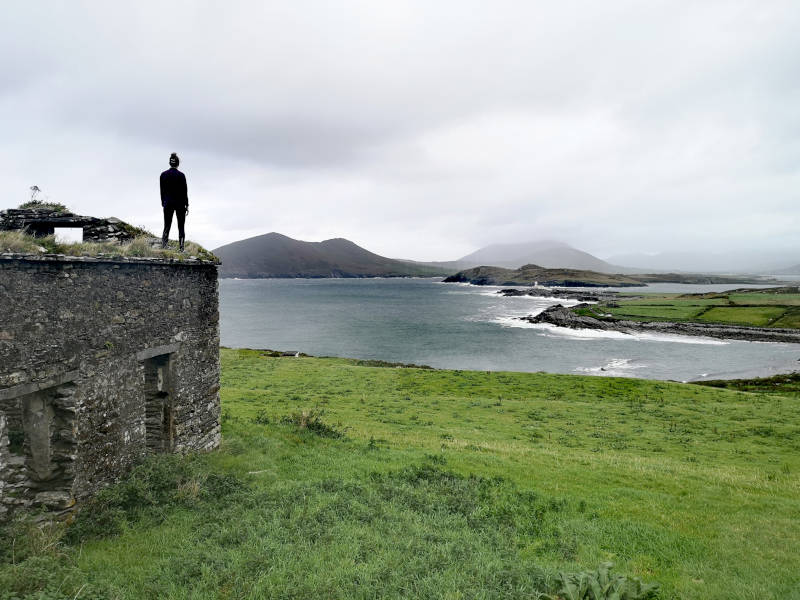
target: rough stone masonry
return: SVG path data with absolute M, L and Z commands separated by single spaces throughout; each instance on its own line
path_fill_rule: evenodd
M 81 229 L 83 242 L 117 242 L 121 243 L 133 239 L 134 235 L 131 227 L 119 219 L 112 217 L 103 219 L 94 217 L 77 215 L 68 211 L 46 207 L 0 210 L 0 231 L 25 231 L 37 237 L 41 237 L 54 234 L 56 229 L 66 228 Z
M 219 333 L 217 263 L 209 261 L 136 258 L 102 258 L 0 254 L 0 519 L 19 509 L 41 506 L 54 511 L 64 510 L 125 475 L 132 465 L 148 452 L 179 452 L 216 449 L 220 441 L 219 406 Z

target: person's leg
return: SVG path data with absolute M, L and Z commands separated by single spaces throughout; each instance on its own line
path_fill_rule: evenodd
M 179 247 L 182 252 L 184 250 L 184 246 L 185 234 L 184 227 L 186 212 L 185 208 L 176 208 L 175 213 L 177 218 L 177 222 L 179 234 Z
M 172 222 L 173 208 L 168 205 L 163 208 L 164 220 L 164 227 L 162 237 L 162 248 L 166 248 L 167 246 L 170 231 Z

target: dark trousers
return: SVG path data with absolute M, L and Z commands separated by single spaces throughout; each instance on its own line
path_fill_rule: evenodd
M 166 248 L 172 223 L 173 213 L 176 215 L 179 235 L 179 242 L 181 249 L 183 249 L 185 234 L 184 227 L 186 212 L 185 207 L 176 207 L 168 205 L 163 208 L 164 218 L 164 228 L 162 236 L 162 246 Z

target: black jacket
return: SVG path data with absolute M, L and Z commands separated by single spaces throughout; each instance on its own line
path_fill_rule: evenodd
M 188 202 L 187 187 L 185 175 L 176 168 L 171 168 L 161 173 L 160 178 L 160 190 L 162 207 L 167 208 L 188 208 Z

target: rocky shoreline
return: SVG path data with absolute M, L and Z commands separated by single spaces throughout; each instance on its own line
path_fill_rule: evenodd
M 558 304 L 547 309 L 538 315 L 520 318 L 530 323 L 541 323 L 574 329 L 588 329 L 619 332 L 630 334 L 643 332 L 661 334 L 683 335 L 733 340 L 768 342 L 800 343 L 800 330 L 780 328 L 768 328 L 698 323 L 684 323 L 653 321 L 636 321 L 612 319 L 600 319 L 576 314 L 572 309 L 590 305 L 584 304 L 569 308 Z
M 564 289 L 538 287 L 525 289 L 509 288 L 496 292 L 506 297 L 512 297 L 527 296 L 566 299 L 570 299 L 585 302 L 603 303 L 614 302 L 619 299 L 619 292 L 615 291 L 575 291 Z M 628 295 L 624 296 L 626 300 L 639 298 L 639 296 Z

